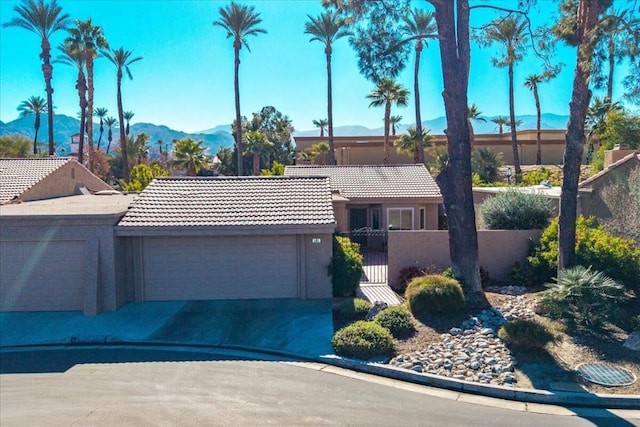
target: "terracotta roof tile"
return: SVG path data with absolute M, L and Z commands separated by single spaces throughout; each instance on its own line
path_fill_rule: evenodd
M 288 177 L 242 177 L 238 178 L 159 178 L 152 181 L 134 202 L 118 225 L 124 227 L 188 227 L 211 226 L 257 226 L 280 225 L 315 225 L 335 223 L 328 180 L 321 177 L 292 178 Z
M 323 166 L 312 165 L 308 166 L 286 166 L 285 171 L 285 176 L 325 176 L 330 177 L 331 189 L 350 199 L 359 198 L 438 198 L 442 197 L 439 187 L 424 165 L 415 165 L 357 165 Z
M 30 158 L 0 159 L 0 203 L 8 201 L 18 197 L 27 190 L 32 187 L 47 176 L 68 162 L 73 160 L 69 158 L 52 158 Z

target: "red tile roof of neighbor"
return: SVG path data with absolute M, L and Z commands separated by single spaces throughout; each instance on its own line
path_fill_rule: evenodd
M 122 227 L 198 227 L 319 225 L 335 223 L 331 199 L 331 192 L 327 178 L 317 177 L 294 178 L 288 177 L 262 177 L 200 178 L 174 177 L 154 179 L 137 198 L 118 225 Z
M 416 164 L 407 165 L 351 165 L 329 166 L 316 165 L 302 166 L 285 166 L 285 176 L 325 176 L 330 178 L 331 189 L 350 199 L 359 198 L 441 198 L 442 194 L 437 184 L 424 165 Z
M 74 160 L 67 158 L 14 158 L 8 159 L 0 159 L 0 203 L 11 200 L 20 195 L 53 172 L 67 163 Z

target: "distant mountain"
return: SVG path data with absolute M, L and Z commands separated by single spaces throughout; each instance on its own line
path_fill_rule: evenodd
M 334 128 L 334 136 L 359 136 L 384 135 L 384 127 L 370 129 L 363 126 L 340 126 Z M 541 129 L 565 129 L 568 121 L 568 116 L 548 113 L 541 114 Z M 498 132 L 497 126 L 490 120 L 497 116 L 487 116 L 483 118 L 487 121 L 485 122 L 475 120 L 473 124 L 475 133 L 480 134 L 489 134 Z M 424 129 L 430 129 L 432 134 L 443 134 L 446 127 L 446 118 L 442 116 L 440 117 L 422 122 Z M 522 124 L 517 128 L 521 130 L 536 129 L 536 115 L 522 115 L 515 118 L 522 121 Z M 294 132 L 294 136 L 315 136 L 319 135 L 319 129 L 314 129 Z M 403 134 L 412 124 L 400 124 L 396 129 L 396 134 Z M 508 132 L 508 127 L 503 130 Z
M 222 147 L 233 147 L 233 138 L 229 132 L 219 131 L 208 134 L 199 133 L 191 134 L 173 130 L 163 125 L 156 125 L 148 123 L 136 123 L 131 125 L 130 134 L 135 135 L 145 131 L 150 137 L 150 146 L 155 147 L 157 139 L 162 139 L 165 143 L 169 143 L 173 140 L 189 137 L 195 140 L 203 140 L 210 154 L 214 154 Z M 54 115 L 54 137 L 58 153 L 63 149 L 68 153 L 72 135 L 78 133 L 80 120 L 64 115 Z M 7 123 L 0 122 L 0 135 L 19 134 L 31 139 L 35 134 L 33 116 L 17 119 Z M 47 133 L 47 114 L 42 114 L 41 119 L 41 126 L 39 132 L 38 139 L 46 145 L 48 140 Z M 94 124 L 94 143 L 97 144 L 99 137 L 99 125 Z M 107 130 L 105 126 L 105 132 L 102 139 L 101 148 L 106 146 Z M 117 129 L 114 129 L 113 141 L 117 141 Z
M 231 126 L 232 125 L 219 125 L 215 127 L 205 130 L 203 130 L 196 133 L 203 134 L 214 134 L 222 131 L 230 134 L 232 133 Z

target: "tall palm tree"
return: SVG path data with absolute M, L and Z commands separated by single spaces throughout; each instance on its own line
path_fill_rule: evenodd
M 108 143 L 106 151 L 107 156 L 109 153 L 110 147 L 112 140 L 113 135 L 112 134 L 112 128 L 118 124 L 117 118 L 116 120 L 115 118 L 110 116 L 105 118 L 104 121 L 108 128 L 108 135 L 107 137 Z
M 317 120 L 313 120 L 313 124 L 320 129 L 320 137 L 323 138 L 324 136 L 324 132 L 328 124 L 328 120 L 326 119 L 319 119 Z
M 256 131 L 252 131 L 245 134 L 245 145 L 244 143 L 245 150 L 244 155 L 251 154 L 253 162 L 253 175 L 256 176 L 260 174 L 260 156 L 270 147 L 274 144 L 268 140 L 266 135 L 264 132 Z
M 422 128 L 421 112 L 419 88 L 419 69 L 421 53 L 428 39 L 437 39 L 437 28 L 434 19 L 434 14 L 417 8 L 411 11 L 409 15 L 403 17 L 404 23 L 402 30 L 409 40 L 415 40 L 414 88 L 416 123 L 416 135 L 419 139 L 423 135 Z M 418 140 L 418 147 L 419 163 L 424 163 L 424 148 L 422 140 Z
M 417 128 L 414 126 L 410 126 L 407 130 L 407 134 L 401 135 L 395 142 L 395 146 L 398 152 L 401 152 L 413 156 L 413 160 L 415 164 L 419 164 L 420 161 L 419 150 L 420 152 L 419 141 L 429 144 L 433 137 L 429 134 L 430 130 L 422 130 L 422 135 L 419 137 L 417 133 Z
M 87 87 L 88 91 L 87 104 L 87 117 L 86 121 L 87 141 L 89 149 L 89 168 L 93 171 L 93 113 L 94 91 L 94 60 L 98 55 L 99 49 L 107 48 L 108 44 L 102 30 L 102 27 L 93 25 L 90 18 L 85 21 L 76 20 L 76 28 L 69 29 L 70 34 L 64 43 L 70 43 L 73 50 L 78 52 L 80 51 L 84 52 L 84 56 L 87 75 Z
M 133 117 L 134 117 L 135 113 L 131 111 L 125 111 L 124 110 L 122 120 L 123 118 L 126 122 L 125 132 L 126 136 L 129 136 L 130 130 L 130 122 Z
M 44 98 L 37 96 L 32 96 L 26 100 L 21 102 L 17 109 L 20 113 L 20 117 L 27 117 L 33 114 L 35 116 L 34 121 L 34 125 L 35 133 L 33 145 L 33 154 L 37 154 L 37 142 L 38 134 L 40 126 L 40 115 L 46 111 L 47 107 L 47 103 Z
M 127 151 L 129 166 L 134 164 L 139 165 L 143 163 L 143 159 L 147 159 L 150 148 L 150 146 L 148 143 L 150 140 L 150 136 L 144 132 L 142 132 L 137 135 L 135 139 L 131 138 L 127 138 Z
M 486 119 L 483 117 L 481 117 L 483 113 L 479 109 L 475 103 L 468 107 L 467 118 L 470 137 L 471 147 L 475 146 L 474 145 L 475 134 L 473 126 L 473 121 L 486 122 Z
M 203 168 L 207 166 L 204 147 L 202 147 L 203 141 L 196 142 L 189 138 L 185 138 L 180 140 L 174 141 L 174 165 L 186 171 L 188 175 L 195 176 Z
M 97 144 L 97 148 L 99 151 L 104 129 L 104 119 L 109 111 L 107 109 L 102 107 L 97 107 L 95 113 L 96 111 L 96 115 L 99 119 L 100 127 L 99 139 Z
M 128 156 L 126 144 L 126 137 L 129 133 L 129 121 L 132 117 L 133 113 L 125 115 L 123 111 L 121 88 L 122 84 L 123 70 L 126 71 L 128 78 L 133 79 L 129 66 L 134 63 L 141 60 L 143 57 L 132 57 L 133 52 L 120 48 L 101 52 L 109 61 L 115 65 L 117 72 L 117 105 L 119 121 L 121 124 L 126 118 L 126 131 L 120 126 L 120 143 L 123 159 L 123 177 L 126 182 L 130 181 L 129 171 Z
M 14 11 L 19 15 L 9 21 L 3 24 L 3 27 L 17 27 L 25 29 L 34 33 L 40 37 L 41 41 L 41 50 L 40 57 L 44 63 L 42 67 L 45 83 L 45 89 L 47 96 L 48 146 L 49 155 L 55 155 L 53 124 L 53 102 L 52 97 L 53 89 L 51 83 L 53 76 L 53 68 L 50 62 L 51 54 L 51 47 L 49 39 L 55 32 L 66 28 L 69 20 L 69 14 L 62 14 L 62 8 L 58 5 L 56 0 L 52 0 L 49 4 L 45 4 L 43 0 L 22 0 L 21 4 L 14 7 Z
M 389 78 L 382 78 L 376 87 L 371 93 L 366 96 L 371 100 L 369 107 L 385 106 L 384 127 L 384 164 L 389 165 L 389 133 L 391 110 L 392 105 L 403 106 L 407 106 L 408 90 Z
M 536 165 L 542 165 L 541 144 L 541 111 L 539 94 L 538 89 L 538 85 L 544 81 L 544 75 L 540 74 L 532 74 L 525 79 L 524 86 L 530 89 L 533 93 L 536 109 L 537 114 L 536 129 L 537 130 L 536 137 Z
M 400 123 L 402 121 L 403 117 L 399 115 L 394 115 L 390 117 L 390 121 L 391 131 L 392 136 L 395 136 L 396 134 L 397 127 Z
M 505 55 L 501 58 L 492 58 L 492 64 L 498 68 L 508 67 L 509 92 L 510 128 L 516 184 L 521 173 L 516 130 L 514 91 L 514 79 L 513 75 L 514 65 L 523 58 L 522 52 L 527 29 L 527 22 L 519 17 L 509 16 L 499 18 L 493 21 L 486 29 L 484 44 L 489 45 L 497 43 L 505 48 Z
M 510 122 L 508 117 L 504 116 L 497 116 L 490 120 L 498 126 L 499 134 L 503 134 L 503 128 L 504 126 L 509 124 Z
M 305 29 L 304 33 L 312 36 L 310 41 L 318 41 L 324 44 L 325 48 L 327 79 L 327 95 L 328 139 L 330 151 L 331 165 L 335 164 L 335 147 L 333 129 L 332 90 L 332 70 L 331 66 L 332 54 L 332 46 L 334 41 L 352 34 L 348 29 L 344 21 L 338 17 L 338 11 L 328 11 L 315 17 L 308 15 L 309 21 L 305 23 Z
M 80 120 L 79 139 L 78 160 L 82 165 L 84 161 L 84 143 L 86 132 L 85 128 L 86 122 L 87 96 L 86 98 L 87 87 L 84 69 L 85 65 L 85 52 L 74 48 L 70 42 L 66 42 L 57 47 L 61 54 L 57 56 L 54 62 L 70 65 L 76 67 L 77 73 L 76 88 L 78 92 L 80 111 Z
M 267 32 L 258 26 L 262 21 L 260 14 L 255 12 L 253 6 L 239 5 L 232 1 L 228 6 L 219 8 L 220 18 L 212 23 L 214 26 L 218 26 L 227 31 L 227 38 L 233 38 L 234 58 L 234 78 L 235 106 L 236 114 L 235 123 L 242 124 L 241 115 L 240 102 L 239 79 L 240 51 L 243 45 L 250 51 L 247 40 L 248 36 Z M 239 176 L 244 175 L 243 159 L 242 157 L 243 149 L 242 126 L 238 125 L 236 131 L 237 170 Z
M 618 102 L 613 102 L 608 98 L 595 97 L 589 106 L 585 121 L 585 127 L 590 130 L 587 135 L 588 150 L 587 153 L 587 162 L 590 163 L 594 149 L 593 142 L 593 136 L 602 134 L 604 132 L 606 125 L 606 119 L 610 112 L 621 111 L 623 106 Z

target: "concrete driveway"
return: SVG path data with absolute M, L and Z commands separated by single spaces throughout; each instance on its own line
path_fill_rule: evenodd
M 247 300 L 150 302 L 126 305 L 119 310 L 92 317 L 85 316 L 80 312 L 40 312 L 0 313 L 0 347 L 51 344 L 87 343 L 94 344 L 123 342 L 128 343 L 151 343 L 179 345 L 198 345 L 256 350 L 306 358 L 311 358 L 332 353 L 331 341 L 333 330 L 331 300 L 302 300 L 280 299 L 276 300 Z

